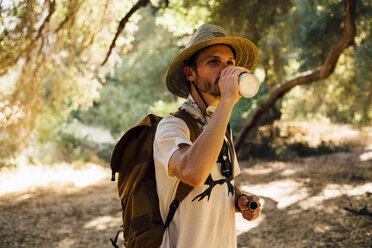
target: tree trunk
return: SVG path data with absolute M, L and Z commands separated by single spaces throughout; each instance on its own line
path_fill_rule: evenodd
M 327 78 L 333 73 L 339 57 L 346 48 L 354 44 L 354 38 L 356 33 L 355 22 L 355 16 L 356 0 L 344 0 L 343 7 L 343 19 L 344 29 L 342 38 L 336 43 L 332 45 L 322 66 L 312 70 L 302 73 L 295 78 L 281 85 L 276 86 L 272 88 L 267 99 L 258 107 L 243 126 L 236 140 L 235 145 L 236 152 L 238 153 L 244 142 L 245 138 L 248 134 L 258 123 L 263 114 L 274 105 L 277 100 L 281 98 L 295 86 L 300 85 L 310 84 L 318 80 Z

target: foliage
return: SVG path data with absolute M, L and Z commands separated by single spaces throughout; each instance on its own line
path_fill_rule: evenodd
M 294 153 L 296 157 L 297 156 L 304 157 L 311 156 L 328 154 L 338 152 L 345 152 L 349 151 L 349 150 L 348 146 L 341 146 L 333 144 L 333 142 L 328 142 L 322 141 L 318 146 L 314 147 L 310 147 L 308 143 L 306 142 L 298 142 L 291 144 L 288 145 L 289 154 Z
M 241 98 L 235 106 L 234 105 L 233 111 L 230 118 L 230 123 L 232 130 L 237 131 L 239 131 L 242 126 L 243 125 L 245 120 L 251 115 L 256 107 L 264 100 L 267 95 L 270 88 L 266 86 L 265 82 L 264 82 L 260 84 L 260 88 L 258 93 L 257 94 L 257 95 L 252 98 Z
M 312 146 L 306 141 L 299 141 L 295 139 L 296 133 L 291 133 L 283 134 L 278 126 L 274 124 L 260 127 L 254 139 L 249 139 L 244 145 L 244 153 L 242 153 L 240 159 L 264 158 L 269 159 L 274 159 L 287 160 L 296 157 L 304 157 L 321 155 L 339 152 L 345 152 L 349 151 L 349 147 L 346 145 L 336 145 L 331 141 L 327 141 L 322 140 L 318 145 Z
M 189 36 L 201 23 L 211 23 L 223 26 L 228 33 L 250 39 L 256 44 L 259 52 L 259 59 L 255 74 L 260 74 L 261 88 L 259 94 L 251 99 L 241 99 L 234 109 L 231 119 L 232 128 L 238 132 L 244 121 L 265 98 L 272 87 L 285 82 L 298 73 L 321 65 L 330 47 L 342 34 L 342 1 L 336 0 L 321 1 L 259 0 L 250 1 L 230 0 L 170 0 L 167 8 L 162 8 L 165 1 L 153 0 L 152 5 L 134 15 L 117 41 L 117 45 L 105 67 L 100 67 L 117 27 L 117 23 L 136 1 L 102 0 L 37 0 L 21 1 L 0 1 L 0 157 L 6 156 L 19 150 L 26 142 L 30 136 L 42 142 L 51 142 L 57 138 L 64 144 L 71 145 L 70 151 L 85 146 L 84 140 L 76 140 L 72 134 L 59 131 L 65 124 L 75 118 L 87 124 L 107 127 L 116 138 L 150 111 L 162 115 L 172 112 L 180 102 L 165 89 L 164 76 L 171 61 L 183 47 Z M 370 125 L 372 118 L 372 76 L 371 72 L 372 58 L 372 2 L 365 0 L 357 0 L 356 20 L 357 34 L 354 45 L 341 56 L 334 73 L 326 80 L 291 90 L 276 106 L 286 120 L 302 120 L 317 119 L 329 122 L 350 123 L 361 125 Z M 76 156 L 86 156 L 82 149 Z
M 272 86 L 285 82 L 291 76 L 301 70 L 308 69 L 321 63 L 330 45 L 340 37 L 342 15 L 342 4 L 338 1 L 270 1 L 266 2 L 258 1 L 250 1 L 218 0 L 209 2 L 194 0 L 181 1 L 173 0 L 166 9 L 160 11 L 155 15 L 156 23 L 166 27 L 173 34 L 180 37 L 180 44 L 184 43 L 187 36 L 202 22 L 209 22 L 221 25 L 230 33 L 248 38 L 256 44 L 259 50 L 259 62 L 255 73 L 263 74 L 260 92 L 257 96 L 251 99 L 241 99 L 235 107 L 231 119 L 231 126 L 238 132 L 244 121 L 265 98 Z M 349 80 L 345 80 L 345 73 L 340 73 L 339 79 L 331 78 L 324 83 L 320 83 L 295 89 L 283 102 L 279 101 L 275 106 L 283 112 L 285 117 L 295 119 L 300 117 L 309 118 L 327 119 L 338 122 L 354 122 L 352 112 L 365 111 L 368 97 L 355 99 L 362 92 L 360 88 L 354 86 L 352 91 L 347 88 L 352 77 L 348 76 Z M 174 99 L 163 105 L 163 101 L 155 102 L 159 99 L 155 96 L 148 102 L 140 100 L 141 95 L 137 93 L 135 85 L 141 85 L 154 86 L 140 81 L 147 80 L 147 75 L 140 75 L 137 80 L 132 74 L 128 79 L 127 70 L 137 70 L 133 63 L 127 63 L 116 70 L 115 76 L 106 78 L 110 82 L 101 92 L 103 97 L 110 95 L 110 101 L 106 98 L 95 105 L 91 112 L 101 109 L 94 114 L 91 120 L 97 120 L 103 116 L 105 121 L 104 125 L 112 130 L 113 134 L 118 134 L 133 124 L 146 113 L 148 107 L 154 102 L 151 112 L 157 108 L 167 109 L 169 104 L 174 105 Z M 133 48 L 123 57 L 128 61 L 134 61 L 137 54 L 141 54 L 138 43 L 145 44 L 149 25 L 155 34 L 161 28 L 153 24 L 154 20 L 146 16 L 146 24 L 142 24 L 137 33 Z M 151 61 L 159 57 L 164 57 L 164 53 L 159 54 L 153 53 L 151 49 L 144 48 Z M 330 92 L 326 102 L 321 99 L 322 86 L 328 89 L 338 89 Z M 154 69 L 164 73 L 175 53 L 167 58 L 168 63 Z M 345 93 L 354 98 L 349 101 L 354 107 L 348 108 L 344 101 Z M 119 114 L 122 110 L 113 113 L 115 106 L 125 106 L 125 117 Z M 352 61 L 353 55 L 351 51 L 343 56 L 343 61 Z M 338 109 L 339 114 L 335 115 L 334 105 L 350 110 L 345 112 Z M 359 7 L 358 13 L 369 13 L 366 7 Z M 359 123 L 367 123 L 369 116 L 363 115 L 368 117 L 359 118 Z M 133 93 L 124 93 L 124 83 L 126 88 L 134 86 L 130 89 Z M 113 118 L 102 114 L 110 112 L 118 116 Z M 173 43 L 166 45 L 170 47 L 175 44 L 175 39 L 167 35 L 167 39 L 173 39 Z M 136 63 L 139 67 L 146 71 L 147 66 L 143 67 L 141 63 Z M 134 95 L 137 102 L 133 103 L 129 95 Z M 346 70 L 342 67 L 338 67 L 336 72 Z M 158 87 L 165 83 L 161 78 Z M 347 71 L 355 71 L 355 68 L 348 68 Z M 312 96 L 304 99 L 304 95 Z M 372 63 L 366 62 L 366 67 Z M 312 91 L 306 93 L 307 88 Z M 117 97 L 122 99 L 113 101 Z M 330 35 L 325 37 L 324 32 Z M 170 112 L 166 110 L 162 114 Z M 195 12 L 200 13 L 199 17 Z M 336 92 L 343 92 L 343 95 Z
M 53 158 L 47 158 L 49 161 L 39 158 L 44 163 L 52 163 L 59 162 L 60 159 L 62 159 L 69 162 L 78 160 L 85 161 L 89 161 L 93 158 L 97 157 L 105 162 L 109 162 L 111 157 L 112 151 L 115 145 L 111 143 L 98 143 L 90 139 L 87 135 L 83 136 L 76 131 L 84 127 L 82 125 L 77 119 L 70 119 L 59 126 L 55 139 L 50 141 L 56 144 L 55 151 L 62 154 Z M 52 150 L 53 148 L 48 149 Z
M 312 86 L 306 86 L 295 90 L 288 95 L 283 104 L 283 117 L 287 120 L 300 120 L 315 119 L 330 123 L 348 123 L 362 125 L 370 125 L 372 118 L 371 105 L 372 87 L 370 81 L 358 80 L 357 70 L 355 67 L 354 61 L 346 56 L 342 56 L 339 64 L 334 73 L 328 80 L 324 80 Z M 354 53 L 354 51 L 348 51 L 348 53 Z M 358 75 L 364 75 L 362 73 Z
M 266 85 L 271 86 L 278 83 L 282 83 L 286 76 L 285 66 L 287 63 L 286 59 L 288 37 L 285 32 L 292 27 L 288 23 L 288 17 L 291 10 L 291 1 L 286 0 L 284 1 L 280 0 L 271 1 L 267 0 L 261 1 L 220 0 L 216 6 L 212 11 L 211 15 L 213 22 L 224 27 L 228 33 L 237 36 L 245 37 L 253 42 L 257 46 L 259 58 L 257 68 L 264 70 L 264 80 Z
M 32 133 L 37 137 L 48 134 L 52 137 L 57 133 L 53 130 L 62 117 L 66 119 L 71 111 L 80 108 L 87 108 L 99 96 L 97 91 L 101 86 L 96 77 L 115 64 L 115 53 L 107 68 L 97 68 L 107 50 L 107 44 L 116 25 L 115 21 L 121 14 L 123 10 L 129 9 L 131 3 L 126 1 L 104 0 L 95 1 L 91 0 L 55 1 L 48 0 L 42 1 L 29 0 L 27 1 L 1 1 L 0 36 L 0 51 L 2 55 L 0 61 L 0 134 L 7 142 L 1 146 L 0 155 L 6 156 L 24 146 Z M 122 37 L 121 43 L 131 39 L 131 32 L 127 32 L 126 37 Z
M 115 70 L 114 74 L 106 76 L 107 83 L 100 91 L 100 100 L 95 102 L 94 107 L 90 108 L 88 112 L 80 111 L 77 115 L 83 122 L 102 126 L 111 130 L 113 136 L 117 137 L 147 114 L 151 105 L 157 108 L 156 103 L 160 99 L 173 102 L 175 98 L 165 89 L 165 81 L 164 77 L 167 69 L 172 60 L 180 50 L 176 44 L 177 40 L 166 30 L 160 26 L 155 25 L 155 19 L 158 14 L 153 8 L 146 8 L 140 12 L 143 18 L 138 24 L 139 29 L 134 38 L 133 42 L 129 45 L 121 48 L 122 52 L 121 56 L 122 62 Z
M 90 141 L 85 137 L 83 138 L 79 138 L 75 136 L 74 132 L 64 132 L 66 131 L 58 133 L 58 138 L 57 140 L 60 145 L 60 146 L 65 154 L 63 157 L 68 161 L 80 160 L 85 161 L 89 161 L 89 160 L 91 156 L 92 142 L 88 142 Z
M 336 123 L 350 123 L 360 125 L 370 125 L 372 120 L 372 111 L 370 107 L 372 103 L 372 87 L 371 83 L 372 79 L 371 69 L 372 63 L 371 57 L 372 45 L 370 41 L 372 37 L 372 4 L 367 1 L 358 1 L 357 6 L 357 30 L 356 45 L 354 49 L 348 49 L 340 58 L 334 73 L 329 78 L 311 86 L 305 86 L 300 89 L 296 89 L 288 94 L 283 105 L 284 119 L 301 120 L 316 119 Z M 307 33 L 293 39 L 293 44 L 305 44 L 300 53 L 302 64 L 299 69 L 319 64 L 324 58 L 319 51 L 317 53 L 317 47 L 322 47 L 321 45 L 313 45 L 308 42 L 300 41 L 306 36 L 310 36 L 314 33 L 318 34 L 318 43 L 326 44 L 329 38 L 337 35 L 337 33 L 331 36 L 322 37 L 321 33 L 325 32 L 333 34 L 334 30 L 340 29 L 336 24 L 333 30 L 322 30 L 322 24 L 316 25 L 316 27 L 320 26 L 317 31 L 311 30 L 307 30 L 305 25 L 299 27 L 300 32 L 307 32 Z M 317 15 L 321 15 L 324 23 L 332 23 L 332 21 L 327 19 L 335 19 L 334 11 L 338 12 L 336 6 L 330 10 L 326 4 L 334 3 L 327 1 L 324 6 L 319 4 L 318 8 Z M 312 16 L 304 8 L 302 16 Z M 323 47 L 322 52 L 328 48 Z M 310 52 L 314 56 L 309 56 Z
M 372 4 L 367 1 L 358 1 L 356 13 L 357 30 L 356 45 L 355 49 L 348 49 L 340 59 L 337 67 L 333 75 L 328 79 L 312 87 L 304 87 L 303 94 L 310 97 L 298 99 L 299 95 L 295 96 L 292 94 L 287 98 L 297 99 L 296 103 L 296 107 L 287 104 L 290 109 L 292 109 L 292 114 L 289 114 L 290 118 L 303 119 L 305 114 L 309 118 L 320 118 L 328 120 L 328 122 L 361 124 L 370 125 L 372 118 L 372 111 L 369 106 L 371 106 L 372 86 L 369 82 L 372 80 L 371 73 L 370 73 L 372 62 L 369 55 L 365 50 L 372 49 L 370 41 L 372 34 L 371 30 Z M 302 51 L 302 57 L 308 57 L 307 62 L 301 66 L 306 68 L 307 64 L 318 63 L 322 58 L 312 57 L 305 53 L 316 53 L 310 44 L 305 47 L 307 52 Z M 333 10 L 337 9 L 336 6 L 330 10 L 323 8 L 323 18 L 334 19 Z M 327 33 L 332 33 L 339 28 L 335 24 L 333 30 L 328 30 Z M 303 109 L 303 114 L 293 109 Z M 324 42 L 324 38 L 319 37 L 320 41 Z M 323 20 L 326 22 L 332 22 L 329 20 Z M 325 31 L 320 29 L 319 33 Z M 324 12 L 329 13 L 324 16 Z
M 150 113 L 152 113 L 160 116 L 164 116 L 177 111 L 177 109 L 184 101 L 184 99 L 180 98 L 179 97 L 177 101 L 166 102 L 162 100 L 160 100 L 154 103 L 149 109 Z
M 212 12 L 213 22 L 221 25 L 235 35 L 239 35 L 252 40 L 257 46 L 259 50 L 259 62 L 257 68 L 263 71 L 265 85 L 272 86 L 283 83 L 298 72 L 314 68 L 323 63 L 330 46 L 342 36 L 342 2 L 337 0 L 329 1 L 271 1 L 265 5 L 263 1 L 228 1 L 220 0 Z M 371 72 L 372 63 L 370 53 L 371 48 L 372 6 L 371 2 L 358 0 L 357 4 L 356 17 L 357 31 L 356 45 L 353 49 L 349 49 L 340 59 L 334 75 L 324 81 L 293 90 L 280 101 L 276 105 L 281 111 L 286 119 L 299 119 L 303 120 L 316 119 L 331 122 L 370 125 L 372 118 L 371 101 L 372 97 Z M 249 108 L 249 104 L 246 109 L 238 110 L 242 116 Z M 239 10 L 236 6 L 240 6 Z
M 339 0 L 323 1 L 318 0 L 314 1 L 302 1 L 296 0 L 295 5 L 297 10 L 291 17 L 296 25 L 294 29 L 290 30 L 291 39 L 289 41 L 289 48 L 297 51 L 297 58 L 301 65 L 298 71 L 305 71 L 316 67 L 323 63 L 331 45 L 341 38 L 342 34 L 342 15 L 343 7 Z

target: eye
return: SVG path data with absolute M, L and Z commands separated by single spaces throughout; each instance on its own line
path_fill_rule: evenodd
M 221 62 L 217 59 L 213 59 L 209 61 L 210 64 L 214 64 L 217 65 Z
M 231 60 L 227 61 L 227 64 L 232 65 L 236 64 L 235 63 L 235 62 L 236 61 Z

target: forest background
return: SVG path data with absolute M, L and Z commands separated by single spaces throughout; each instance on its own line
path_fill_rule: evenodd
M 332 45 L 343 37 L 343 1 L 217 1 L 142 1 L 146 7 L 138 8 L 129 19 L 121 33 L 117 33 L 118 22 L 133 7 L 136 1 L 1 1 L 0 128 L 1 165 L 9 164 L 9 157 L 28 147 L 39 148 L 47 147 L 48 152 L 53 146 L 59 152 L 44 154 L 40 159 L 52 161 L 56 159 L 89 159 L 92 150 L 108 161 L 113 143 L 131 126 L 149 112 L 164 115 L 175 110 L 180 101 L 166 90 L 164 76 L 173 58 L 181 51 L 192 32 L 202 23 L 211 23 L 222 25 L 228 33 L 250 39 L 258 47 L 259 59 L 255 73 L 261 81 L 259 94 L 251 99 L 241 99 L 235 108 L 230 123 L 237 134 L 244 123 L 269 95 L 270 91 L 304 72 L 308 73 L 323 65 Z M 339 57 L 336 68 L 327 78 L 302 86 L 294 87 L 265 111 L 264 124 L 272 123 L 276 120 L 289 121 L 314 121 L 349 124 L 360 127 L 370 125 L 372 116 L 371 109 L 372 89 L 371 78 L 372 52 L 371 31 L 371 2 L 361 0 L 356 2 L 355 17 L 355 37 Z M 97 145 L 76 133 L 81 125 L 100 127 L 110 130 L 112 137 L 111 144 Z M 120 34 L 107 62 L 102 66 L 115 33 Z
M 47 166 L 64 162 L 72 164 L 94 162 L 107 168 L 114 145 L 124 132 L 148 113 L 163 115 L 173 112 L 182 101 L 168 92 L 165 85 L 165 74 L 174 57 L 182 50 L 192 33 L 203 23 L 219 24 L 230 34 L 247 38 L 257 46 L 259 59 L 254 74 L 260 79 L 260 90 L 254 98 L 241 99 L 234 108 L 230 122 L 238 142 L 240 159 L 248 162 L 245 166 L 252 166 L 252 161 L 260 160 L 291 161 L 300 158 L 338 152 L 350 152 L 354 147 L 336 137 L 343 126 L 366 133 L 367 139 L 357 145 L 370 145 L 372 110 L 372 4 L 369 0 L 208 0 L 126 0 L 0 0 L 0 166 L 3 172 L 16 173 L 11 169 L 29 165 Z M 303 130 L 299 126 L 306 127 L 308 135 L 316 134 L 316 127 L 328 127 L 334 131 L 336 139 L 318 139 L 314 142 L 301 136 Z M 370 181 L 366 173 L 363 180 Z

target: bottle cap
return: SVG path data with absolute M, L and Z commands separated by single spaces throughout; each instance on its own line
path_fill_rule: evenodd
M 257 77 L 255 75 L 247 73 L 243 73 L 241 74 L 240 74 L 238 79 L 239 83 L 239 87 L 240 93 L 243 97 L 248 98 L 250 98 L 256 95 L 259 89 L 259 81 Z

